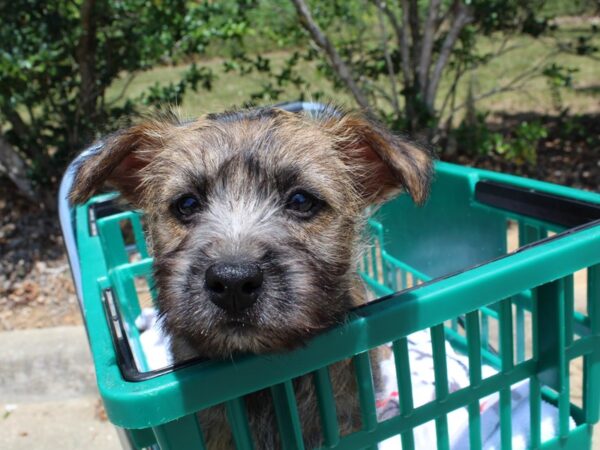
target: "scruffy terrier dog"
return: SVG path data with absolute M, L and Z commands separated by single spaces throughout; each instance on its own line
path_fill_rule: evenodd
M 383 201 L 405 189 L 418 204 L 427 197 L 432 170 L 431 155 L 416 146 L 387 132 L 384 128 L 360 116 L 344 114 L 329 106 L 318 112 L 293 113 L 272 107 L 206 116 L 191 122 L 180 122 L 173 118 L 148 120 L 105 139 L 102 151 L 84 160 L 78 170 L 70 197 L 73 204 L 87 201 L 106 181 L 116 187 L 129 202 L 144 211 L 154 259 L 155 280 L 159 291 L 158 306 L 176 361 L 194 357 L 227 358 L 234 354 L 279 352 L 300 346 L 317 333 L 344 320 L 345 312 L 365 301 L 365 291 L 356 273 L 365 208 Z M 330 367 L 342 435 L 360 427 L 353 364 L 349 360 Z M 257 449 L 280 448 L 274 411 L 268 390 L 245 397 L 250 425 Z M 306 446 L 311 448 L 321 443 L 320 422 L 310 376 L 294 380 Z M 200 415 L 208 449 L 231 449 L 233 445 L 224 408 L 214 407 Z

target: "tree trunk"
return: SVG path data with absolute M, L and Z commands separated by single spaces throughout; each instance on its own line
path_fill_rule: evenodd
M 80 84 L 80 90 L 79 103 L 77 107 L 76 121 L 71 144 L 71 148 L 78 148 L 80 138 L 78 126 L 83 116 L 92 121 L 96 114 L 98 92 L 96 74 L 96 50 L 97 46 L 96 29 L 96 18 L 95 14 L 96 4 L 96 0 L 84 0 L 81 6 L 80 10 L 82 33 L 79 40 L 76 51 L 76 58 L 79 66 Z
M 439 55 L 427 84 L 424 99 L 429 110 L 433 112 L 435 109 L 435 99 L 443 71 L 447 64 L 460 34 L 464 27 L 473 21 L 473 17 L 470 8 L 461 2 L 458 6 L 449 30 L 443 42 Z
M 329 60 L 335 72 L 348 88 L 352 94 L 359 106 L 368 112 L 372 112 L 371 107 L 366 97 L 354 79 L 350 69 L 340 56 L 333 45 L 314 20 L 310 11 L 304 0 L 291 0 L 296 9 L 302 25 L 310 34 L 313 40 L 317 45 L 325 54 Z
M 18 192 L 30 200 L 36 201 L 36 193 L 27 175 L 27 165 L 25 162 L 8 141 L 7 142 L 3 136 L 0 136 L 0 173 L 2 173 L 2 167 L 9 178 L 17 188 Z
M 408 133 L 411 132 L 417 127 L 417 112 L 415 107 L 417 100 L 414 73 L 410 68 L 414 66 L 412 58 L 413 52 L 410 51 L 411 48 L 410 35 L 411 24 L 409 0 L 401 0 L 402 18 L 402 31 L 400 43 L 404 83 L 403 90 L 403 94 L 405 101 L 405 120 Z

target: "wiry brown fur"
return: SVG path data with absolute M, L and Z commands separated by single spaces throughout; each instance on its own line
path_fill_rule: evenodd
M 380 126 L 359 116 L 341 114 L 330 107 L 315 116 L 289 113 L 274 107 L 204 117 L 184 124 L 176 120 L 149 120 L 106 139 L 103 151 L 83 161 L 76 177 L 70 200 L 80 204 L 92 195 L 106 181 L 116 186 L 133 205 L 144 210 L 155 261 L 155 278 L 159 291 L 158 304 L 166 332 L 171 336 L 173 354 L 178 361 L 194 357 L 227 358 L 236 353 L 263 353 L 281 351 L 302 345 L 313 335 L 341 321 L 349 309 L 364 302 L 364 292 L 355 271 L 365 208 L 406 189 L 418 204 L 426 198 L 431 176 L 431 158 L 425 151 L 387 132 Z M 216 261 L 255 261 L 266 275 L 258 302 L 234 318 L 207 299 L 204 277 L 206 269 Z M 352 364 L 344 360 L 330 368 L 337 402 L 341 429 L 348 432 L 359 425 Z M 277 428 L 267 391 L 246 396 L 248 414 L 257 449 L 279 448 Z M 299 377 L 295 385 L 307 448 L 319 445 L 321 434 L 311 377 Z M 201 414 L 209 450 L 233 448 L 223 408 L 213 408 Z M 321 198 L 323 206 L 311 220 L 297 220 L 286 211 L 286 197 L 298 187 Z M 203 207 L 190 221 L 182 221 L 172 210 L 177 198 L 189 194 L 198 197 Z

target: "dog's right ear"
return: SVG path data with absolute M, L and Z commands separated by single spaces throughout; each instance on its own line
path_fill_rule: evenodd
M 380 204 L 403 190 L 408 192 L 416 204 L 423 204 L 428 195 L 433 174 L 433 158 L 431 153 L 426 149 L 391 133 L 383 126 L 377 122 L 360 115 L 345 113 L 330 105 L 328 105 L 310 114 L 333 138 L 335 144 L 349 168 L 356 184 L 357 191 L 366 204 Z
M 101 189 L 103 184 L 107 183 L 120 191 L 124 198 L 131 202 L 134 206 L 139 206 L 140 191 L 142 178 L 141 173 L 143 169 L 162 150 L 164 137 L 173 129 L 174 125 L 168 121 L 155 119 L 157 120 L 149 120 L 116 133 L 105 139 L 99 150 L 83 160 L 75 170 L 75 178 L 69 197 L 72 204 L 79 204 L 86 201 Z

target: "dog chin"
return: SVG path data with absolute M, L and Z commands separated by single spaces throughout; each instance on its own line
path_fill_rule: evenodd
M 223 358 L 228 358 L 233 355 L 252 354 L 260 355 L 265 354 L 275 354 L 295 349 L 301 347 L 306 344 L 306 339 L 302 339 L 297 336 L 290 336 L 290 339 L 275 339 L 267 333 L 262 333 L 260 327 L 247 323 L 236 321 L 223 322 L 219 327 L 218 336 L 213 336 L 213 345 L 209 346 L 218 351 L 210 357 Z

